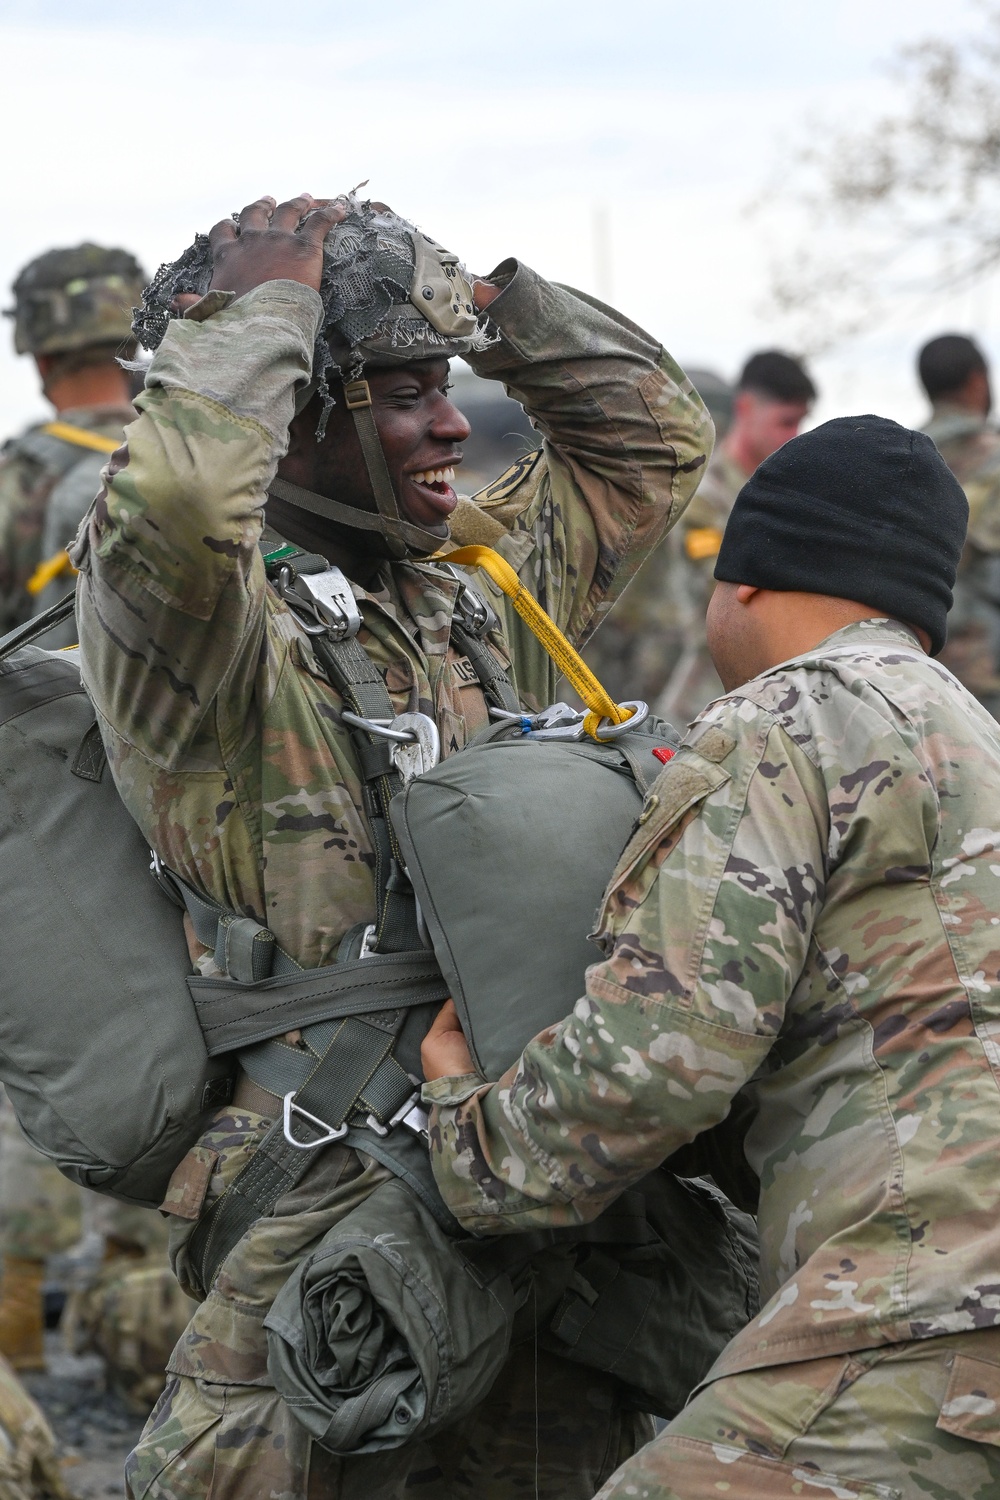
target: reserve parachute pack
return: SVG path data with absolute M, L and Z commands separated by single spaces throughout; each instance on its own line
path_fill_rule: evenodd
M 43 652 L 33 641 L 69 613 L 68 600 L 0 642 L 0 899 L 15 940 L 0 1017 L 0 1075 L 28 1138 L 74 1180 L 138 1203 L 160 1204 L 175 1167 L 241 1078 L 240 1103 L 274 1120 L 247 1164 L 200 1218 L 186 1249 L 189 1283 L 206 1293 L 229 1251 L 334 1141 L 355 1147 L 388 1165 L 427 1231 L 452 1247 L 463 1287 L 467 1276 L 503 1315 L 500 1336 L 471 1357 L 501 1362 L 517 1331 L 520 1299 L 548 1284 L 545 1339 L 568 1357 L 615 1372 L 640 1408 L 669 1415 L 757 1306 L 752 1224 L 712 1189 L 663 1174 L 583 1231 L 549 1232 L 510 1251 L 463 1237 L 433 1184 L 420 1091 L 419 1044 L 444 997 L 454 995 L 478 1063 L 487 1077 L 498 1077 L 535 1033 L 570 1012 L 597 951 L 586 941 L 607 879 L 676 737 L 640 705 L 614 705 L 501 557 L 481 546 L 449 554 L 458 564 L 486 567 L 590 706 L 585 714 L 561 705 L 526 715 L 487 637 L 499 622 L 489 603 L 443 560 L 460 583 L 451 643 L 473 666 L 496 724 L 458 753 L 440 762 L 437 726 L 423 714 L 396 715 L 384 682 L 356 639 L 361 619 L 350 585 L 338 568 L 264 533 L 268 578 L 296 615 L 326 676 L 340 693 L 362 779 L 376 865 L 377 921 L 348 932 L 332 965 L 303 971 L 256 920 L 219 906 L 158 865 L 118 799 L 74 652 Z M 387 1264 L 383 1240 L 345 1220 L 332 1247 L 309 1258 L 283 1293 L 279 1328 L 268 1323 L 275 1385 L 296 1410 L 320 1397 L 318 1427 L 338 1430 L 334 1452 L 355 1453 L 409 1439 L 398 1371 L 380 1391 L 349 1395 L 364 1419 L 327 1410 L 336 1393 L 314 1367 L 326 1348 L 306 1336 L 317 1294 L 311 1268 L 324 1251 L 357 1291 L 360 1254 L 368 1275 Z M 191 972 L 180 907 L 221 970 L 214 978 Z M 663 1338 L 673 1319 L 685 1328 L 687 1354 L 657 1381 Z M 456 1419 L 426 1386 L 434 1377 L 418 1358 L 426 1431 Z M 438 1392 L 477 1382 L 467 1369 L 439 1371 Z M 416 1242 L 400 1267 L 405 1282 L 422 1253 Z M 381 1306 L 391 1330 L 396 1293 L 386 1290 Z M 698 1243 L 680 1243 L 696 1222 Z
M 647 723 L 614 743 L 583 739 L 582 716 L 559 705 L 529 721 L 484 636 L 497 622 L 482 596 L 463 588 L 452 637 L 476 670 L 499 723 L 480 744 L 438 765 L 437 728 L 421 714 L 395 717 L 384 683 L 354 639 L 360 620 L 348 583 L 323 560 L 281 544 L 270 572 L 341 691 L 363 778 L 377 863 L 378 923 L 346 938 L 335 964 L 303 972 L 258 922 L 216 905 L 159 866 L 118 797 L 75 651 L 45 652 L 35 642 L 70 615 L 70 598 L 0 641 L 0 894 L 13 944 L 0 1023 L 0 1074 L 27 1136 L 69 1176 L 89 1187 L 146 1205 L 160 1204 L 173 1168 L 202 1130 L 209 1112 L 230 1099 L 236 1060 L 282 1112 L 281 1128 L 295 1168 L 306 1166 L 316 1134 L 348 1139 L 393 1167 L 446 1219 L 427 1168 L 417 1079 L 420 1040 L 441 1001 L 477 988 L 479 969 L 464 986 L 449 958 L 445 979 L 434 947 L 474 950 L 463 930 L 441 938 L 439 900 L 424 896 L 433 938 L 403 872 L 402 836 L 415 872 L 420 862 L 422 804 L 408 801 L 397 829 L 388 812 L 398 793 L 428 779 L 428 794 L 451 784 L 450 767 L 462 760 L 473 787 L 485 774 L 491 808 L 507 807 L 508 820 L 475 834 L 462 813 L 439 823 L 427 842 L 431 880 L 436 848 L 461 892 L 491 901 L 490 941 L 513 988 L 511 1005 L 483 1007 L 499 1026 L 484 1055 L 509 1063 L 532 1034 L 570 1009 L 593 951 L 585 939 L 605 881 L 659 766 L 651 753 L 664 732 Z M 193 974 L 182 924 L 183 907 L 224 977 Z M 307 1048 L 290 1048 L 273 1039 L 304 1026 Z M 319 1061 L 326 1055 L 340 1083 L 333 1094 Z M 483 1018 L 470 1027 L 474 1047 L 482 1047 Z

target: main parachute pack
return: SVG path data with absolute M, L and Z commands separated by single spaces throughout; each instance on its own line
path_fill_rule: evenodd
M 256 920 L 223 908 L 161 869 L 149 875 L 149 853 L 116 793 L 74 652 L 44 652 L 33 641 L 69 611 L 67 601 L 0 643 L 0 896 L 11 941 L 0 1021 L 0 1074 L 29 1139 L 74 1180 L 138 1203 L 159 1205 L 173 1170 L 232 1091 L 237 1067 L 272 1104 L 273 1125 L 245 1167 L 202 1216 L 187 1249 L 195 1280 L 207 1291 L 227 1253 L 331 1141 L 343 1141 L 389 1165 L 409 1207 L 391 1217 L 414 1228 L 403 1256 L 391 1256 L 378 1232 L 377 1204 L 348 1220 L 294 1273 L 268 1321 L 275 1385 L 334 1452 L 374 1451 L 455 1420 L 457 1392 L 487 1389 L 520 1325 L 529 1288 L 548 1343 L 567 1356 L 614 1371 L 640 1407 L 670 1415 L 757 1305 L 752 1224 L 712 1188 L 659 1172 L 585 1230 L 483 1243 L 461 1234 L 433 1185 L 420 1098 L 419 1045 L 442 999 L 454 995 L 478 1066 L 497 1078 L 532 1036 L 571 1011 L 595 952 L 586 940 L 607 878 L 676 739 L 666 725 L 600 694 L 586 717 L 561 705 L 528 717 L 484 640 L 495 619 L 485 599 L 466 585 L 454 617 L 453 641 L 474 666 L 497 724 L 459 753 L 439 762 L 436 726 L 422 714 L 395 715 L 384 684 L 356 639 L 360 618 L 347 580 L 324 560 L 280 543 L 264 556 L 270 579 L 300 618 L 342 703 L 364 782 L 377 870 L 378 921 L 347 934 L 334 965 L 303 971 Z M 455 1306 L 481 1305 L 489 1340 L 466 1339 L 456 1368 L 442 1368 L 440 1334 L 410 1323 L 408 1377 L 374 1367 L 363 1393 L 319 1375 L 336 1332 L 317 1321 L 331 1276 L 359 1280 L 390 1331 L 422 1300 L 406 1290 L 424 1256 L 445 1290 L 463 1288 Z M 454 556 L 489 567 L 554 653 L 570 649 L 497 555 L 479 547 Z M 222 970 L 218 978 L 192 973 L 180 906 Z M 663 1364 L 663 1341 L 674 1322 L 685 1328 L 685 1357 Z

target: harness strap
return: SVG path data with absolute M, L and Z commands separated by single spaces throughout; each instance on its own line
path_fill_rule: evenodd
M 0 639 L 0 660 L 4 659 L 23 646 L 30 644 L 73 615 L 75 608 L 75 593 L 70 593 L 38 615 L 31 618 L 9 632 Z
M 484 643 L 483 639 L 453 617 L 451 634 L 454 644 L 470 660 L 488 702 L 493 706 L 506 712 L 517 713 L 522 712 L 519 700 L 507 674 L 498 660 Z
M 374 951 L 361 958 L 350 957 L 350 934 L 341 950 L 346 960 L 319 970 L 288 972 L 278 966 L 293 961 L 274 944 L 267 951 L 260 923 L 224 910 L 178 882 L 197 934 L 229 966 L 230 981 L 191 977 L 188 982 L 211 1053 L 239 1048 L 241 1066 L 255 1088 L 285 1105 L 283 1112 L 227 1190 L 206 1211 L 191 1237 L 189 1254 L 207 1291 L 225 1258 L 251 1226 L 306 1174 L 321 1149 L 361 1129 L 360 1145 L 385 1161 L 387 1152 L 380 1141 L 416 1101 L 418 1086 L 392 1053 L 408 1015 L 418 1006 L 444 1000 L 448 989 L 432 952 L 422 945 L 417 927 L 415 902 L 389 816 L 390 802 L 403 785 L 383 738 L 354 725 L 350 732 L 364 779 L 364 804 L 376 860 L 377 919 Z M 396 713 L 382 676 L 355 637 L 333 640 L 329 634 L 312 634 L 311 644 L 324 670 L 349 710 L 363 720 L 392 720 Z M 453 644 L 470 659 L 488 701 L 511 712 L 519 710 L 515 691 L 479 634 L 456 615 L 452 623 Z M 267 565 L 298 566 L 295 550 L 283 545 L 266 554 Z M 274 1038 L 294 1027 L 303 1027 L 300 1045 L 294 1047 Z M 259 981 L 258 967 L 273 962 L 275 979 Z M 234 961 L 253 985 L 240 984 Z
M 373 1125 L 379 1134 L 387 1133 L 387 1123 L 417 1097 L 418 1087 L 392 1057 L 392 1049 L 407 1012 L 398 1009 L 383 1017 L 349 1015 L 333 1029 L 320 1056 L 310 1049 L 301 1052 L 280 1043 L 269 1043 L 248 1055 L 249 1077 L 269 1093 L 286 1083 L 283 1111 L 228 1189 L 205 1211 L 192 1236 L 188 1250 L 206 1292 L 212 1284 L 223 1261 L 255 1221 L 272 1210 L 279 1197 L 298 1184 L 312 1165 L 318 1152 L 347 1136 L 351 1123 Z M 295 1081 L 305 1071 L 304 1081 Z
M 311 970 L 298 970 L 294 976 L 280 976 L 248 986 L 227 978 L 188 977 L 188 986 L 211 1057 L 250 1047 L 305 1026 L 311 1031 L 320 1024 L 358 1013 L 372 1014 L 443 1002 L 449 993 L 431 950 L 422 949 L 408 953 L 381 954 Z

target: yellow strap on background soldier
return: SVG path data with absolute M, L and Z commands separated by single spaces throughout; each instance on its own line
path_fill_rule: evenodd
M 687 556 L 692 560 L 699 561 L 717 556 L 720 550 L 723 536 L 721 529 L 713 527 L 692 528 L 685 533 L 684 544 Z
M 50 435 L 79 447 L 94 451 L 111 454 L 121 445 L 121 439 L 108 437 L 76 426 L 56 420 L 42 425 L 41 430 Z M 55 555 L 40 562 L 25 585 L 28 592 L 33 596 L 40 594 L 52 581 L 69 573 L 75 574 L 77 570 L 71 565 L 66 549 L 61 549 Z
M 481 567 L 511 601 L 515 610 L 525 622 L 590 711 L 584 721 L 585 732 L 595 738 L 600 719 L 606 718 L 613 724 L 625 723 L 632 715 L 632 711 L 621 708 L 616 704 L 549 616 L 523 586 L 516 572 L 499 553 L 486 546 L 470 545 L 445 554 L 443 559 L 449 563 Z
M 67 423 L 54 421 L 43 425 L 41 431 L 79 447 L 110 454 L 121 446 L 121 439 L 107 437 Z
M 61 549 L 56 554 L 40 563 L 26 583 L 25 587 L 32 596 L 38 595 L 54 580 L 68 574 L 76 574 L 77 570 L 73 566 L 65 549 Z

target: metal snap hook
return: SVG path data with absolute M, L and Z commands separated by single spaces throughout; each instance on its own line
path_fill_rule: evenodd
M 614 724 L 606 717 L 601 719 L 595 732 L 595 738 L 602 742 L 613 741 L 640 726 L 649 716 L 650 710 L 648 704 L 640 700 L 626 700 L 617 706 L 623 709 L 629 708 L 633 710 L 632 715 L 622 723 Z

